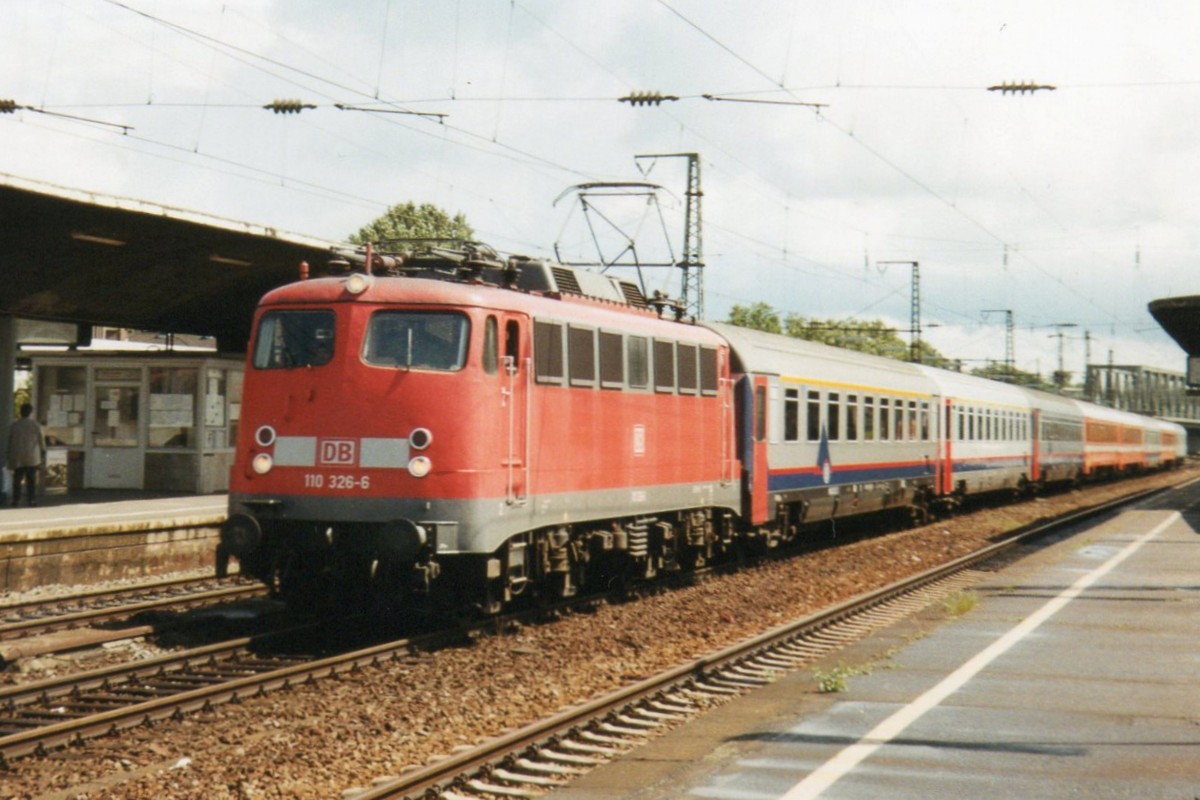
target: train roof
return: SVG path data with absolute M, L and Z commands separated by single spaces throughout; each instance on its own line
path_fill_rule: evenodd
M 369 278 L 366 289 L 359 294 L 352 294 L 347 287 L 351 274 L 298 281 L 272 290 L 261 299 L 260 307 L 279 305 L 327 305 L 339 303 L 451 306 L 498 309 L 522 312 L 534 317 L 607 329 L 635 332 L 650 336 L 690 341 L 715 346 L 723 343 L 719 336 L 699 325 L 660 316 L 652 309 L 585 294 L 515 290 L 484 282 L 448 281 L 425 275 L 416 276 L 376 275 Z
M 875 385 L 900 391 L 927 394 L 933 394 L 933 382 L 913 364 L 795 338 L 722 323 L 700 323 L 723 337 L 729 343 L 732 353 L 731 366 L 735 372 L 812 377 L 813 363 L 819 363 L 820 379 L 868 386 Z
M 924 365 L 915 365 L 937 386 L 937 393 L 943 397 L 1010 406 L 1027 409 L 1034 404 L 1027 391 L 1020 387 L 977 376 L 955 372 Z

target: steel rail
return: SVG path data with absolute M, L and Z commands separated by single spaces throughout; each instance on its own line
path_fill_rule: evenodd
M 740 665 L 782 643 L 788 643 L 813 632 L 824 630 L 975 566 L 1024 543 L 1173 488 L 1169 487 L 1144 491 L 1056 518 L 1026 525 L 1008 537 L 969 554 L 860 595 L 803 618 L 779 625 L 761 634 L 667 670 L 649 678 L 494 739 L 353 795 L 353 800 L 389 800 L 418 797 L 433 798 L 443 794 L 460 799 L 462 786 L 469 782 L 469 776 L 504 771 L 502 765 L 527 752 L 535 760 L 537 749 L 552 745 L 557 739 L 631 706 L 708 678 L 731 666 Z M 493 794 L 486 789 L 468 790 L 478 794 Z M 520 796 L 523 790 L 513 787 L 510 794 Z
M 484 767 L 619 708 L 660 693 L 671 686 L 695 680 L 742 661 L 780 641 L 792 639 L 806 631 L 826 628 L 975 564 L 1031 538 L 1165 490 L 1157 489 L 1132 495 L 1052 520 L 1030 525 L 1006 539 L 961 558 L 843 602 L 808 617 L 776 627 L 760 635 L 682 665 L 489 742 L 364 793 L 361 800 L 405 796 L 441 787 L 456 777 Z M 446 632 L 389 642 L 325 658 L 289 664 L 257 674 L 238 677 L 74 719 L 42 725 L 0 737 L 0 762 L 128 728 L 211 708 L 216 705 L 406 657 L 412 657 L 454 637 L 462 638 L 463 631 Z M 241 664 L 233 659 L 237 653 L 276 638 L 296 634 L 300 628 L 220 643 L 130 665 L 121 665 L 0 690 L 0 705 L 11 709 L 34 702 L 50 703 L 60 698 L 83 703 L 82 691 L 121 691 L 117 682 L 160 677 L 167 681 L 185 667 L 228 662 L 225 672 L 268 666 L 260 651 L 251 655 L 258 664 Z M 479 631 L 497 625 L 496 618 L 480 623 Z

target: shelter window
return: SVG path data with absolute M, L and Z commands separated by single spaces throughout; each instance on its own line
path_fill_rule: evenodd
M 195 412 L 198 370 L 193 368 L 151 367 L 149 371 L 150 409 L 148 444 L 152 447 L 196 447 Z M 218 426 L 224 426 L 224 398 L 222 393 L 212 404 L 220 403 L 220 421 L 213 423 Z
M 649 354 L 648 341 L 645 337 L 629 336 L 626 340 L 626 346 L 629 387 L 635 389 L 647 389 L 649 385 Z
M 656 391 L 666 393 L 674 392 L 675 386 L 675 350 L 673 342 L 655 339 L 653 344 L 654 356 L 654 381 Z
M 600 379 L 602 388 L 619 389 L 623 387 L 625 374 L 624 363 L 624 346 L 622 336 L 616 333 L 601 331 L 599 336 Z
M 275 369 L 325 365 L 332 359 L 334 345 L 334 313 L 330 310 L 276 310 L 266 312 L 260 320 L 252 365 L 258 369 Z
M 36 416 L 42 422 L 47 444 L 51 446 L 82 446 L 86 440 L 84 423 L 86 412 L 87 368 L 82 366 L 38 366 L 36 379 L 38 406 Z
M 788 442 L 799 441 L 799 417 L 800 413 L 799 390 L 795 389 L 786 389 L 784 405 L 784 440 Z
M 591 329 L 581 328 L 570 326 L 568 330 L 568 348 L 570 385 L 575 386 L 594 386 L 596 379 L 595 331 Z
M 373 314 L 369 322 L 363 349 L 364 360 L 373 366 L 440 371 L 459 371 L 465 364 L 470 323 L 464 314 L 449 312 L 405 311 L 380 311 Z

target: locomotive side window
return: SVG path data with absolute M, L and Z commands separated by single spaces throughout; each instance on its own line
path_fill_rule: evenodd
M 498 325 L 496 317 L 488 316 L 485 322 L 483 351 L 482 352 L 482 365 L 485 373 L 491 375 L 496 373 L 498 369 Z
M 465 315 L 452 312 L 380 311 L 373 314 L 369 321 L 363 351 L 363 359 L 373 366 L 408 368 L 439 371 L 458 371 L 465 365 L 470 323 Z
M 505 331 L 505 348 L 504 355 L 508 365 L 508 369 L 514 372 L 519 368 L 520 358 L 520 324 L 515 320 L 510 320 L 506 322 Z
M 700 387 L 702 394 L 711 396 L 717 394 L 718 388 L 718 354 L 716 349 L 702 346 L 700 350 Z
M 563 378 L 563 325 L 556 323 L 534 321 L 534 356 L 536 380 L 541 383 L 561 383 Z
M 799 441 L 799 417 L 800 413 L 799 390 L 795 389 L 786 389 L 784 405 L 784 440 L 788 442 Z
M 334 313 L 328 310 L 314 311 L 270 311 L 264 314 L 260 321 L 252 365 L 259 369 L 274 369 L 325 365 L 332 359 L 334 344 Z
M 596 376 L 595 330 L 570 326 L 568 330 L 568 349 L 570 385 L 575 386 L 595 386 Z
M 698 378 L 696 357 L 697 353 L 697 346 L 678 342 L 676 346 L 678 388 L 681 394 L 696 394 L 698 389 Z
M 599 335 L 599 355 L 600 379 L 602 388 L 619 389 L 623 387 L 625 374 L 623 352 L 623 342 L 621 334 L 601 331 Z
M 654 379 L 656 391 L 666 393 L 673 392 L 675 388 L 675 369 L 674 346 L 672 342 L 655 339 L 653 343 L 654 367 Z
M 626 340 L 629 385 L 631 389 L 647 389 L 649 385 L 649 354 L 648 341 L 645 337 L 629 336 Z

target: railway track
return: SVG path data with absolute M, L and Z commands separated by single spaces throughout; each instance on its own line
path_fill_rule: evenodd
M 1163 490 L 1154 489 L 1032 526 L 980 550 L 700 658 L 432 764 L 360 791 L 342 793 L 351 800 L 395 800 L 402 798 L 457 800 L 492 800 L 497 797 L 533 798 L 547 793 L 591 769 L 619 757 L 667 729 L 681 724 L 715 705 L 775 681 L 780 675 L 810 665 L 831 653 L 975 583 L 980 565 L 1031 541 L 1082 520 L 1134 503 Z
M 965 557 L 667 671 L 619 691 L 364 792 L 361 800 L 390 797 L 411 797 L 431 791 L 451 796 L 534 795 L 637 745 L 663 725 L 676 725 L 715 703 L 773 680 L 780 671 L 799 668 L 972 582 L 974 566 L 1037 536 L 1162 490 L 1156 489 L 1037 526 Z M 112 667 L 0 690 L 0 758 L 7 760 L 81 742 L 89 738 L 206 709 L 217 705 L 391 661 L 423 658 L 448 637 L 462 637 L 462 630 L 384 643 L 326 657 L 280 644 L 286 636 L 312 635 L 313 627 L 236 640 L 139 663 Z
M 0 607 L 0 643 L 61 631 L 102 625 L 129 619 L 140 614 L 181 610 L 266 596 L 268 590 L 259 584 L 209 578 L 183 578 L 119 589 L 107 589 L 48 599 L 27 601 Z

